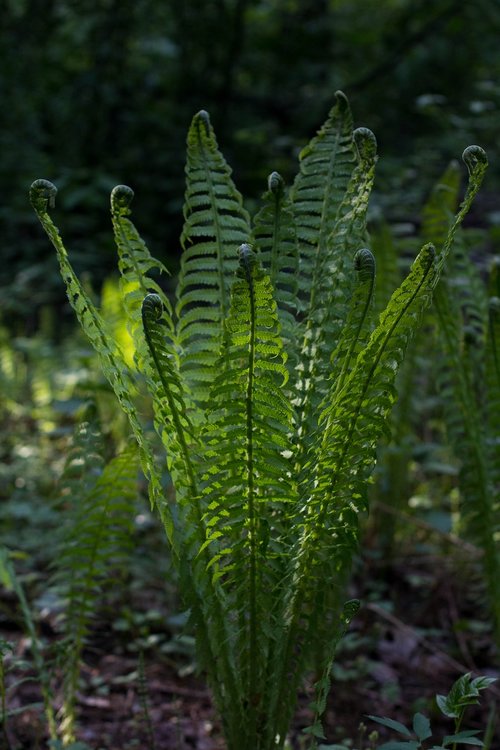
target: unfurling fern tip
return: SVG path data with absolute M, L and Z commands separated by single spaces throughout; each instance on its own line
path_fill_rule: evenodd
M 128 215 L 130 211 L 129 207 L 134 197 L 134 191 L 128 185 L 116 185 L 111 192 L 111 207 L 113 214 L 116 214 L 124 216 Z
M 353 137 L 360 161 L 372 161 L 377 156 L 377 141 L 373 132 L 369 129 L 365 127 L 360 127 L 353 131 Z
M 482 175 L 488 165 L 488 161 L 486 153 L 479 145 L 470 145 L 463 151 L 462 158 L 466 165 L 471 177 Z
M 29 192 L 30 202 L 37 213 L 46 213 L 48 208 L 55 208 L 55 200 L 57 193 L 57 189 L 55 185 L 49 181 L 44 179 L 37 179 L 32 184 Z

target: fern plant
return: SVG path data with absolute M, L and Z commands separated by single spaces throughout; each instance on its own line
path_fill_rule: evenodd
M 374 257 L 367 247 L 366 212 L 377 158 L 375 136 L 364 127 L 354 131 L 347 98 L 340 92 L 325 124 L 300 156 L 300 171 L 289 191 L 278 174 L 272 172 L 261 209 L 252 223 L 222 155 L 206 111 L 196 114 L 189 130 L 181 267 L 174 305 L 162 290 L 158 277 L 165 269 L 150 254 L 129 217 L 132 189 L 120 185 L 112 191 L 111 206 L 125 306 L 135 347 L 135 364 L 132 368 L 74 272 L 60 236 L 47 210 L 54 207 L 56 187 L 41 179 L 31 186 L 32 204 L 57 253 L 71 303 L 128 418 L 138 444 L 151 495 L 166 530 L 179 571 L 180 586 L 189 606 L 201 661 L 206 671 L 230 750 L 266 750 L 283 747 L 303 678 L 313 664 L 318 675 L 317 719 L 309 733 L 317 737 L 336 641 L 357 609 L 355 601 L 344 604 L 344 588 L 357 543 L 359 515 L 367 510 L 366 486 L 396 393 L 393 381 L 423 309 L 428 305 L 457 230 L 478 189 L 487 163 L 481 148 L 469 146 L 464 155 L 470 174 L 469 188 L 441 253 L 426 244 L 377 321 L 371 313 L 375 271 Z M 176 492 L 174 504 L 163 495 L 160 481 L 166 458 L 158 457 L 134 400 L 144 381 L 151 395 L 157 427 Z
M 6 548 L 0 546 L 0 577 L 18 598 L 25 629 L 30 638 L 33 661 L 39 681 L 50 740 L 66 748 L 73 747 L 77 714 L 76 696 L 79 685 L 82 656 L 91 622 L 105 588 L 119 580 L 132 543 L 132 522 L 137 492 L 138 458 L 136 445 L 132 444 L 105 464 L 103 457 L 102 436 L 95 420 L 83 422 L 77 427 L 73 447 L 68 456 L 62 482 L 61 527 L 56 535 L 51 588 L 60 600 L 62 613 L 61 624 L 62 638 L 56 645 L 56 659 L 51 657 L 37 634 L 36 619 Z M 59 681 L 59 664 L 63 669 L 61 708 L 55 709 Z
M 459 474 L 459 534 L 478 545 L 482 553 L 482 566 L 497 642 L 500 643 L 500 447 L 498 437 L 500 418 L 500 313 L 498 269 L 493 267 L 488 288 L 475 264 L 470 260 L 463 235 L 459 233 L 452 259 L 436 290 L 434 301 L 438 326 L 438 340 L 444 356 L 440 358 L 438 381 L 449 442 L 460 463 Z M 425 237 L 439 244 L 445 241 L 453 210 L 458 200 L 459 175 L 456 165 L 451 165 L 438 184 L 426 208 L 422 229 Z
M 73 449 L 68 456 L 62 482 L 62 500 L 65 506 L 61 512 L 62 522 L 54 562 L 53 587 L 64 603 L 62 623 L 64 640 L 59 649 L 64 666 L 63 701 L 58 724 L 58 732 L 64 744 L 75 742 L 76 696 L 79 684 L 82 654 L 93 615 L 104 590 L 119 580 L 131 550 L 134 506 L 137 495 L 138 460 L 136 447 L 132 444 L 105 464 L 102 457 L 104 452 L 102 436 L 96 421 L 92 419 L 81 423 L 76 430 Z

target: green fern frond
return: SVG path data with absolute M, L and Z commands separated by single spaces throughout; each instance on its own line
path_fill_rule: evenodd
M 340 341 L 331 358 L 332 366 L 331 380 L 335 382 L 337 391 L 340 392 L 356 358 L 365 345 L 370 331 L 369 324 L 375 281 L 375 259 L 370 249 L 364 248 L 357 252 L 354 259 L 354 266 L 356 273 L 356 277 L 354 289 L 351 299 L 347 319 L 341 333 Z
M 133 223 L 128 217 L 131 213 L 130 206 L 134 196 L 133 190 L 126 185 L 117 185 L 111 193 L 111 212 L 114 234 L 119 256 L 118 264 L 121 275 L 121 283 L 123 298 L 129 321 L 130 331 L 138 350 L 142 336 L 141 315 L 142 301 L 149 292 L 159 295 L 163 306 L 164 334 L 170 342 L 171 353 L 175 355 L 173 312 L 168 298 L 157 281 L 151 275 L 170 274 L 161 262 L 153 258 Z
M 297 369 L 298 381 L 296 386 L 298 400 L 297 421 L 304 426 L 299 438 L 299 457 L 308 450 L 310 439 L 316 430 L 320 404 L 328 392 L 328 380 L 331 374 L 329 359 L 333 350 L 338 344 L 349 307 L 355 277 L 354 262 L 355 253 L 366 243 L 366 212 L 373 182 L 376 159 L 376 141 L 374 135 L 367 128 L 358 128 L 354 134 L 354 142 L 356 146 L 357 162 L 338 210 L 338 218 L 334 225 L 334 231 L 324 247 L 318 246 L 308 314 L 303 326 L 303 341 L 300 354 L 300 365 Z
M 196 495 L 192 453 L 198 441 L 185 402 L 185 389 L 177 371 L 175 359 L 166 343 L 169 329 L 169 314 L 163 303 L 162 298 L 156 293 L 146 294 L 142 304 L 142 318 L 144 335 L 150 358 L 148 363 L 144 362 L 145 374 L 148 379 L 155 409 L 156 426 L 167 451 L 167 461 L 169 470 L 172 474 L 178 495 L 177 499 L 181 504 L 186 491 Z
M 424 242 L 431 242 L 439 250 L 444 244 L 447 238 L 450 225 L 453 220 L 458 204 L 461 175 L 458 163 L 453 160 L 433 188 L 429 197 L 422 211 L 422 219 L 421 236 Z
M 444 288 L 438 289 L 434 298 L 445 355 L 438 377 L 438 386 L 445 409 L 447 434 L 460 463 L 459 481 L 460 487 L 460 532 L 469 539 L 477 543 L 483 551 L 483 566 L 498 637 L 500 632 L 500 553 L 496 539 L 496 531 L 500 526 L 499 480 L 497 439 L 498 423 L 489 432 L 490 395 L 494 396 L 488 389 L 486 406 L 482 392 L 482 403 L 478 403 L 471 370 L 462 346 L 462 320 L 451 304 Z
M 76 438 L 79 453 L 71 455 L 66 471 L 66 481 L 71 472 L 71 482 L 65 486 L 72 493 L 65 495 L 67 521 L 62 527 L 55 561 L 56 569 L 52 582 L 66 602 L 64 621 L 65 642 L 64 689 L 64 702 L 60 727 L 61 736 L 64 742 L 72 742 L 75 738 L 76 698 L 82 652 L 89 627 L 103 589 L 116 579 L 116 571 L 122 571 L 131 549 L 134 505 L 137 495 L 137 482 L 139 463 L 136 445 L 132 445 L 107 464 L 99 476 L 92 476 L 91 466 L 96 464 L 90 455 L 87 463 L 86 445 L 98 451 L 98 445 L 94 445 L 96 434 L 89 423 L 83 423 Z M 80 474 L 81 482 L 75 481 L 75 468 Z
M 260 623 L 269 619 L 269 609 L 273 607 L 273 593 L 279 585 L 288 552 L 281 531 L 282 518 L 287 514 L 286 505 L 294 500 L 294 490 L 290 478 L 290 434 L 292 426 L 291 404 L 281 390 L 287 374 L 272 286 L 248 245 L 240 247 L 240 263 L 237 276 L 232 288 L 230 313 L 227 322 L 227 352 L 223 355 L 232 366 L 216 378 L 210 397 L 207 415 L 208 425 L 204 435 L 207 463 L 212 467 L 206 475 L 203 496 L 206 511 L 211 570 L 215 579 L 221 580 L 238 629 L 236 652 L 248 704 L 245 722 L 239 729 L 246 738 L 257 737 L 258 715 L 262 709 L 258 689 L 266 663 L 270 626 L 262 628 Z
M 194 117 L 189 131 L 186 173 L 187 179 L 184 210 L 185 222 L 181 238 L 183 250 L 177 292 L 176 312 L 178 317 L 177 340 L 180 347 L 181 370 L 202 404 L 208 396 L 208 385 L 214 374 L 213 368 L 223 340 L 223 323 L 229 311 L 230 287 L 237 263 L 234 253 L 235 248 L 250 238 L 249 216 L 243 207 L 242 198 L 231 179 L 231 171 L 220 151 L 207 112 L 201 111 Z
M 344 94 L 340 91 L 335 94 L 337 100 L 321 130 L 303 150 L 300 155 L 300 170 L 295 180 L 292 190 L 292 197 L 299 249 L 300 278 L 299 283 L 302 308 L 307 311 L 315 292 L 315 287 L 319 280 L 318 265 L 324 257 L 353 168 L 355 159 L 352 131 L 352 118 L 348 102 Z
M 336 581 L 337 597 L 346 578 L 353 552 L 357 547 L 358 516 L 366 507 L 366 482 L 374 466 L 376 446 L 387 428 L 387 418 L 396 397 L 394 382 L 397 371 L 423 308 L 429 303 L 435 269 L 435 253 L 432 246 L 425 246 L 413 264 L 411 272 L 389 302 L 366 346 L 360 353 L 341 391 L 335 395 L 335 382 L 331 384 L 332 400 L 319 417 L 320 428 L 305 466 L 312 476 L 312 480 L 303 483 L 302 514 L 296 523 L 303 530 L 292 553 L 295 564 L 295 585 L 289 607 L 289 622 L 285 648 L 282 658 L 285 666 L 279 683 L 283 692 L 278 696 L 275 713 L 282 716 L 290 702 L 307 654 L 306 644 L 310 643 L 313 631 L 317 636 L 324 613 L 323 607 L 329 598 L 325 588 L 325 580 Z M 335 545 L 335 556 L 331 556 L 332 539 Z
M 500 552 L 495 534 L 500 525 L 500 508 L 498 500 L 499 456 L 495 450 L 498 422 L 490 421 L 491 415 L 495 410 L 495 387 L 491 380 L 491 358 L 488 354 L 488 314 L 486 308 L 487 297 L 478 271 L 468 258 L 463 236 L 458 233 L 458 224 L 479 185 L 486 166 L 486 157 L 479 147 L 471 147 L 463 154 L 470 173 L 469 189 L 455 222 L 451 222 L 450 207 L 456 202 L 457 182 L 454 176 L 450 191 L 450 170 L 444 178 L 444 189 L 437 187 L 427 214 L 433 220 L 424 222 L 424 230 L 428 236 L 433 232 L 443 240 L 446 224 L 451 225 L 448 236 L 442 243 L 443 256 L 454 242 L 454 250 L 443 277 L 434 292 L 434 303 L 439 325 L 439 334 L 444 354 L 439 361 L 437 380 L 444 411 L 448 437 L 460 464 L 459 478 L 460 496 L 460 532 L 479 545 L 484 552 L 482 562 L 498 636 L 500 632 Z
M 272 172 L 268 179 L 268 190 L 263 197 L 264 204 L 254 219 L 254 227 L 255 247 L 259 254 L 259 259 L 264 269 L 268 273 L 275 292 L 282 337 L 285 348 L 291 355 L 287 363 L 290 373 L 297 364 L 297 348 L 294 344 L 296 336 L 297 312 L 298 270 L 298 250 L 294 218 L 291 201 L 285 189 L 283 178 L 276 172 Z
M 464 150 L 462 157 L 465 164 L 468 170 L 469 178 L 466 193 L 457 213 L 455 219 L 448 232 L 438 257 L 438 273 L 436 277 L 436 284 L 439 279 L 443 267 L 454 241 L 456 232 L 461 225 L 465 216 L 468 212 L 476 195 L 480 188 L 488 165 L 488 161 L 485 151 L 480 147 L 475 145 L 471 145 Z
M 105 323 L 84 289 L 73 269 L 58 230 L 47 212 L 48 207 L 54 207 L 57 190 L 53 184 L 45 180 L 36 180 L 32 185 L 30 191 L 30 200 L 42 226 L 56 250 L 69 301 L 83 330 L 97 354 L 104 374 L 113 389 L 118 400 L 129 421 L 135 437 L 139 445 L 143 469 L 149 480 L 151 502 L 157 504 L 168 536 L 172 539 L 173 523 L 167 508 L 161 501 L 161 478 L 152 449 L 141 425 L 133 398 L 136 389 L 122 353 L 107 329 Z
M 220 590 L 203 572 L 209 563 L 208 550 L 204 549 L 206 530 L 201 508 L 198 465 L 201 442 L 192 424 L 185 404 L 183 384 L 173 364 L 173 358 L 166 347 L 163 329 L 163 306 L 160 296 L 150 293 L 144 299 L 142 310 L 144 332 L 151 361 L 142 363 L 146 366 L 145 373 L 154 404 L 156 428 L 164 443 L 167 453 L 167 463 L 175 486 L 177 508 L 173 544 L 186 602 L 191 608 L 192 619 L 199 632 L 198 642 L 200 658 L 207 668 L 214 681 L 213 688 L 217 702 L 222 710 L 223 698 L 221 690 L 223 685 L 230 686 L 232 693 L 237 694 L 235 685 L 236 674 L 227 651 L 221 650 L 221 642 L 227 639 L 227 627 L 224 621 Z
M 399 253 L 394 240 L 391 229 L 388 224 L 383 223 L 372 232 L 371 239 L 371 248 L 376 261 L 377 271 L 377 276 L 374 294 L 374 310 L 379 314 L 386 306 L 395 288 L 399 285 L 401 278 L 401 272 L 399 267 L 398 258 Z

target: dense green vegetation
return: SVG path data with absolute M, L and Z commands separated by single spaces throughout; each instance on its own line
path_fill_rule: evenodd
M 500 305 L 497 126 L 500 10 L 496 3 L 312 0 L 301 2 L 70 3 L 4 2 L 0 49 L 5 116 L 2 120 L 0 182 L 7 197 L 1 210 L 0 327 L 0 748 L 184 749 L 195 744 L 188 731 L 214 721 L 210 708 L 178 709 L 166 720 L 161 695 L 190 693 L 189 674 L 199 673 L 195 694 L 207 679 L 218 715 L 214 739 L 199 735 L 200 748 L 374 748 L 398 733 L 386 748 L 479 745 L 495 750 L 500 645 Z M 436 658 L 416 692 L 406 684 L 426 657 L 414 659 L 403 642 L 409 633 Z M 32 183 L 32 204 L 57 252 L 52 253 L 28 205 L 27 188 L 40 174 L 50 179 Z M 485 153 L 476 145 L 463 152 L 467 170 L 452 161 L 469 142 L 485 146 L 491 163 L 482 189 Z M 135 191 L 134 212 L 152 254 L 129 217 Z M 98 718 L 98 702 L 108 703 L 106 730 Z M 120 715 L 119 690 L 132 700 Z M 329 110 L 324 129 L 303 148 Z M 406 654 L 398 667 L 391 659 L 399 648 Z M 77 330 L 63 286 L 82 327 Z M 212 123 L 235 177 L 217 146 Z M 106 203 L 111 192 L 112 236 Z
M 500 63 L 496 40 L 500 27 L 500 10 L 496 1 L 480 0 L 473 5 L 452 0 L 386 0 L 382 3 L 356 0 L 219 0 L 215 2 L 122 2 L 2 0 L 0 46 L 3 115 L 0 127 L 0 168 L 2 247 L 1 287 L 10 291 L 2 296 L 1 307 L 27 316 L 24 304 L 29 299 L 31 326 L 41 303 L 62 299 L 54 262 L 35 227 L 24 196 L 35 176 L 42 174 L 59 186 L 66 231 L 74 245 L 76 267 L 90 272 L 97 286 L 114 266 L 113 247 L 107 231 L 106 196 L 115 184 L 128 184 L 137 192 L 137 210 L 154 253 L 173 268 L 179 263 L 185 132 L 195 111 L 207 108 L 244 194 L 256 201 L 272 168 L 288 179 L 293 175 L 296 154 L 327 115 L 335 89 L 345 90 L 354 108 L 357 126 L 368 124 L 377 134 L 381 156 L 378 183 L 383 202 L 391 201 L 390 214 L 400 220 L 410 219 L 442 167 L 469 143 L 480 143 L 491 156 L 490 186 L 500 177 L 496 166 Z M 395 201 L 398 186 L 404 190 L 405 201 Z

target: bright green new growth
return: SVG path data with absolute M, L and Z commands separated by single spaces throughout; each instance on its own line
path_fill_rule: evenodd
M 396 396 L 393 380 L 424 308 L 428 305 L 453 235 L 437 260 L 430 244 L 423 248 L 404 283 L 395 291 L 377 323 L 372 316 L 375 264 L 367 245 L 366 214 L 376 158 L 375 137 L 365 127 L 354 132 L 346 96 L 340 93 L 323 128 L 301 155 L 299 173 L 289 193 L 275 172 L 252 228 L 205 111 L 195 116 L 189 132 L 182 260 L 174 310 L 150 273 L 163 268 L 148 252 L 128 217 L 132 190 L 122 186 L 112 192 L 112 211 L 125 303 L 136 348 L 136 364 L 152 396 L 156 427 L 166 449 L 167 466 L 176 488 L 175 506 L 167 503 L 160 491 L 162 460 L 155 457 L 133 400 L 136 377 L 73 271 L 58 233 L 46 210 L 56 193 L 52 184 L 37 180 L 30 193 L 34 207 L 57 252 L 71 304 L 102 361 L 103 369 L 130 420 L 151 486 L 151 497 L 160 512 L 179 570 L 181 588 L 189 605 L 201 661 L 207 672 L 230 750 L 269 750 L 283 746 L 304 674 L 314 665 L 319 675 L 315 723 L 309 733 L 318 737 L 335 645 L 356 610 L 356 603 L 343 604 L 344 588 L 358 540 L 358 516 L 366 510 L 365 487 L 375 461 L 375 451 Z M 458 224 L 478 191 L 486 164 L 485 153 L 476 147 L 477 163 L 469 166 L 470 183 Z

